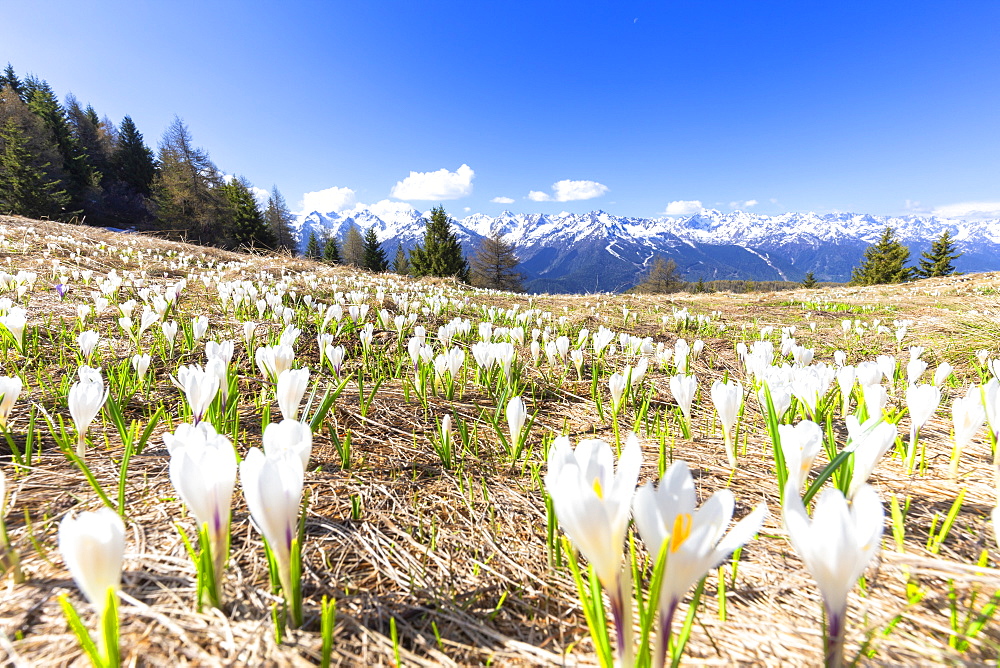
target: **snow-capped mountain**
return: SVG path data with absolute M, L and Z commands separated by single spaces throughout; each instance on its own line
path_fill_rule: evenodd
M 740 211 L 726 213 L 708 209 L 689 217 L 634 218 L 618 216 L 599 210 L 583 214 L 515 214 L 507 210 L 496 216 L 477 214 L 453 221 L 453 227 L 467 254 L 473 254 L 484 237 L 497 233 L 516 246 L 528 289 L 535 291 L 562 292 L 621 290 L 635 285 L 657 255 L 673 259 L 687 279 L 801 280 L 810 270 L 820 280 L 846 281 L 867 246 L 876 240 L 888 225 L 910 250 L 913 263 L 946 228 L 963 254 L 955 263 L 960 271 L 1000 270 L 1000 220 L 966 221 L 924 216 L 879 216 L 845 213 L 828 214 L 792 213 L 771 216 Z M 405 205 L 375 211 L 361 207 L 346 213 L 313 212 L 298 217 L 294 231 L 302 252 L 312 233 L 321 241 L 334 235 L 341 241 L 352 224 L 364 231 L 374 226 L 377 236 L 391 255 L 397 242 L 407 251 L 423 239 L 424 220 L 420 212 Z

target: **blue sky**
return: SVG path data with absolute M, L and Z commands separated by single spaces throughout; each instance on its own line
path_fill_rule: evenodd
M 224 172 L 242 174 L 261 189 L 276 184 L 293 208 L 345 209 L 362 203 L 427 209 L 440 202 L 451 214 L 606 210 L 620 215 L 651 216 L 710 208 L 774 213 L 800 211 L 894 214 L 918 211 L 971 217 L 1000 210 L 1000 2 L 750 1 L 681 0 L 666 2 L 314 2 L 45 2 L 2 0 L 0 63 L 48 80 L 61 97 L 70 92 L 116 122 L 129 113 L 153 149 L 176 113 Z

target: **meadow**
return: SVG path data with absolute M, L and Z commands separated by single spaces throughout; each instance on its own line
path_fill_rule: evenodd
M 613 295 L 520 295 L 477 290 L 445 280 L 376 275 L 287 256 L 247 255 L 83 227 L 0 215 L 0 468 L 4 473 L 0 658 L 14 666 L 112 665 L 678 665 L 959 664 L 997 662 L 1000 646 L 995 609 L 1000 599 L 1000 553 L 992 516 L 997 505 L 996 431 L 1000 431 L 1000 273 L 932 279 L 902 285 L 735 294 Z

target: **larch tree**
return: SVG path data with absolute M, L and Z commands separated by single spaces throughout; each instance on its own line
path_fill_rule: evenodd
M 180 118 L 176 117 L 165 133 L 159 147 L 159 170 L 153 185 L 153 198 L 157 217 L 162 228 L 185 235 L 189 240 L 200 244 L 227 247 L 232 244 L 232 210 L 222 190 L 223 180 L 218 170 L 205 151 L 194 146 L 190 132 Z
M 911 269 L 904 266 L 909 260 L 910 251 L 896 238 L 893 228 L 886 227 L 878 241 L 868 247 L 865 251 L 860 265 L 853 270 L 850 285 L 873 285 L 905 282 L 911 278 Z
M 265 220 L 272 233 L 278 249 L 294 250 L 295 242 L 291 227 L 294 220 L 294 216 L 288 207 L 284 197 L 276 186 L 272 186 L 267 207 L 264 214 Z
M 341 261 L 345 264 L 355 266 L 364 266 L 364 239 L 357 225 L 351 223 L 348 228 L 340 251 Z
M 408 275 L 410 272 L 410 264 L 409 259 L 404 249 L 402 248 L 401 243 L 397 242 L 397 249 L 392 264 L 392 271 L 401 275 Z
M 512 243 L 505 241 L 499 233 L 493 232 L 482 241 L 471 262 L 471 282 L 473 286 L 515 292 L 524 292 L 523 277 L 516 269 L 520 261 L 516 254 L 515 247 Z
M 952 262 L 963 254 L 956 251 L 954 241 L 951 237 L 950 230 L 945 229 L 939 238 L 932 242 L 931 248 L 922 254 L 915 272 L 916 276 L 924 278 L 948 276 L 957 273 Z
M 372 272 L 381 273 L 388 269 L 388 260 L 380 242 L 377 237 L 375 231 L 374 226 L 368 228 L 363 239 L 363 266 Z
M 430 219 L 426 221 L 423 243 L 416 246 L 410 254 L 411 272 L 416 276 L 455 277 L 464 282 L 469 281 L 469 266 L 462 252 L 461 246 L 442 205 L 432 209 Z
M 635 288 L 635 292 L 655 294 L 677 292 L 683 289 L 686 284 L 680 274 L 676 261 L 672 257 L 668 260 L 659 255 L 654 260 L 644 280 Z

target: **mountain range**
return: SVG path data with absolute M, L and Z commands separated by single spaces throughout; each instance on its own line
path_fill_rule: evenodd
M 897 238 L 910 248 L 912 265 L 947 228 L 962 255 L 954 264 L 960 272 L 1000 270 L 1000 220 L 968 221 L 917 215 L 886 216 L 846 213 L 788 213 L 774 216 L 738 211 L 728 213 L 704 208 L 699 214 L 682 217 L 635 218 L 618 216 L 600 210 L 582 214 L 516 214 L 505 211 L 495 217 L 477 213 L 451 222 L 467 256 L 473 255 L 482 239 L 494 232 L 515 245 L 529 292 L 585 292 L 625 290 L 637 284 L 657 256 L 675 260 L 683 277 L 690 281 L 726 279 L 801 281 L 809 271 L 820 281 L 847 281 L 867 246 L 874 242 L 887 226 L 894 228 Z M 419 211 L 404 205 L 377 211 L 362 207 L 346 212 L 312 212 L 299 215 L 292 229 L 302 253 L 312 233 L 321 241 L 333 236 L 341 242 L 352 224 L 363 232 L 372 226 L 391 260 L 398 244 L 407 252 L 423 240 L 424 219 Z

